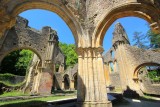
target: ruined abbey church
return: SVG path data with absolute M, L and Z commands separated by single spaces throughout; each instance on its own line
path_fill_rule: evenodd
M 149 78 L 146 78 L 147 70 L 144 66 L 151 65 L 155 65 L 159 66 L 160 62 L 160 55 L 158 51 L 154 50 L 146 50 L 135 47 L 130 45 L 130 42 L 123 26 L 119 23 L 117 23 L 114 30 L 113 34 L 112 43 L 112 47 L 107 53 L 103 55 L 104 70 L 104 74 L 106 77 L 106 86 L 112 86 L 116 89 L 120 89 L 123 91 L 127 90 L 127 87 L 135 91 L 140 95 L 144 93 L 160 95 L 159 87 L 160 89 L 159 83 L 155 85 Z M 29 67 L 29 71 L 27 75 L 26 84 L 24 90 L 26 92 L 30 92 L 33 94 L 50 94 L 52 90 L 77 90 L 77 80 L 78 68 L 78 64 L 71 68 L 64 70 L 65 62 L 65 58 L 58 45 L 58 36 L 55 30 L 53 30 L 49 27 L 45 27 L 40 31 L 36 31 L 35 36 L 43 35 L 43 37 L 47 37 L 46 41 L 47 44 L 44 50 L 45 57 L 44 68 L 41 68 L 41 59 L 35 53 L 32 62 Z M 35 30 L 29 27 L 26 22 L 28 22 L 27 20 L 21 17 L 17 17 L 17 23 L 15 27 L 9 32 L 12 36 L 13 31 L 18 32 L 16 36 L 20 36 L 20 31 L 23 35 L 27 30 L 31 32 L 35 32 Z M 16 44 L 9 47 L 12 49 L 16 48 L 17 44 L 13 38 L 11 44 Z M 28 47 L 24 41 L 19 41 L 23 46 Z M 57 71 L 56 69 L 56 64 L 60 65 Z M 33 44 L 28 43 L 30 47 Z M 21 36 L 22 40 L 25 37 Z M 42 51 L 41 49 L 38 50 Z M 47 70 L 47 72 L 44 71 Z M 5 40 L 4 43 L 5 45 Z
M 149 23 L 150 27 L 154 33 L 159 34 L 160 32 L 160 0 L 0 0 L 0 62 L 9 53 L 17 49 L 29 49 L 36 53 L 30 66 L 25 90 L 35 93 L 47 94 L 51 92 L 53 84 L 55 88 L 68 89 L 76 88 L 77 90 L 77 107 L 112 107 L 112 103 L 108 99 L 106 86 L 112 86 L 116 89 L 120 89 L 124 90 L 129 88 L 140 94 L 150 92 L 154 94 L 159 92 L 158 84 L 151 81 L 145 77 L 148 71 L 155 70 L 153 69 L 144 67 L 147 66 L 156 66 L 160 64 L 160 53 L 156 50 L 145 50 L 130 46 L 130 43 L 126 34 L 123 28 L 120 24 L 117 24 L 113 33 L 112 48 L 107 54 L 103 55 L 103 42 L 106 31 L 114 21 L 120 18 L 131 16 L 139 17 L 145 20 Z M 57 63 L 60 65 L 59 71 L 63 71 L 65 62 L 64 57 L 58 46 L 58 36 L 55 31 L 49 27 L 43 27 L 41 31 L 38 31 L 29 27 L 27 20 L 17 16 L 21 13 L 30 9 L 43 9 L 48 10 L 57 14 L 64 20 L 71 30 L 75 40 L 76 49 L 78 56 L 78 73 L 76 70 L 68 76 L 64 73 L 65 78 L 60 78 L 55 85 L 53 74 L 54 75 L 60 76 L 61 72 L 53 72 Z M 77 81 L 77 87 L 73 83 Z M 68 80 L 72 82 L 64 83 Z
M 26 83 L 24 88 L 24 92 L 27 92 L 33 94 L 51 94 L 51 90 L 73 90 L 77 89 L 77 71 L 78 65 L 75 65 L 75 67 L 71 69 L 71 68 L 64 71 L 65 61 L 65 57 L 62 52 L 58 45 L 59 42 L 57 32 L 49 27 L 50 26 L 43 27 L 41 31 L 36 30 L 28 26 L 28 20 L 25 19 L 19 16 L 16 19 L 16 24 L 13 28 L 9 30 L 6 36 L 2 42 L 3 42 L 0 52 L 1 57 L 1 61 L 6 55 L 15 50 L 20 49 L 29 49 L 35 52 L 35 53 L 31 62 L 29 66 L 29 70 L 27 74 L 26 75 Z M 56 71 L 56 66 L 58 63 L 59 67 Z M 42 62 L 43 64 L 44 67 L 42 67 Z M 41 61 L 44 60 L 44 62 Z M 74 69 L 76 70 L 71 70 Z

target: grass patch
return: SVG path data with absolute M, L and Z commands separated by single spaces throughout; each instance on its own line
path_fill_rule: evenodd
M 55 90 L 57 91 L 53 91 L 52 94 L 75 94 L 76 96 L 77 92 L 76 90 L 74 91 L 67 91 L 59 90 Z
M 21 82 L 22 83 L 12 84 L 8 81 L 0 81 L 0 83 L 1 83 L 7 86 L 15 88 L 13 87 L 19 87 L 25 84 L 25 81 Z
M 1 97 L 7 97 L 20 96 L 25 96 L 30 94 L 25 94 L 21 91 L 13 91 L 11 92 L 5 92 L 1 95 L 0 96 Z
M 51 101 L 67 98 L 73 98 L 73 96 L 49 96 L 51 97 L 37 98 L 25 100 L 21 100 L 9 101 L 5 102 L 7 101 L 0 101 L 0 106 L 3 107 L 36 107 L 34 106 L 38 107 L 36 106 L 46 104 L 46 101 Z
M 25 81 L 15 84 L 13 84 L 11 80 L 13 80 L 17 75 L 12 74 L 8 73 L 4 73 L 6 74 L 0 74 L 0 83 L 1 83 L 7 86 L 13 87 L 17 87 L 22 86 L 25 82 Z

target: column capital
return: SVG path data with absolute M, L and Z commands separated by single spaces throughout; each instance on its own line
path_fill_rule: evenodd
M 89 57 L 87 58 L 92 57 L 102 57 L 102 52 L 105 50 L 101 47 L 88 47 L 82 48 L 84 47 L 81 47 L 77 48 L 77 50 L 79 57 Z

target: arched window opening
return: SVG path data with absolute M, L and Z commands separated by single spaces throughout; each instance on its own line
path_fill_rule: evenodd
M 115 54 L 114 51 L 111 51 L 111 56 L 113 60 L 115 58 Z
M 59 70 L 60 64 L 58 62 L 55 67 L 57 69 L 54 71 L 59 72 Z
M 116 60 L 114 63 L 115 71 L 115 72 L 119 72 L 119 66 Z
M 70 88 L 70 80 L 68 75 L 65 75 L 64 78 L 64 88 L 65 90 L 69 90 Z
M 111 73 L 114 72 L 114 66 L 113 62 L 109 62 L 110 67 L 110 71 Z
M 77 73 L 74 77 L 74 89 L 77 90 Z

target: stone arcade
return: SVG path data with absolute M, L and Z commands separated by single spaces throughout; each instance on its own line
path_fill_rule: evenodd
M 25 43 L 20 43 L 21 39 L 21 36 L 17 38 L 15 31 L 15 36 L 5 37 L 10 34 L 8 30 L 12 28 L 16 23 L 16 19 L 17 15 L 26 10 L 33 9 L 44 9 L 49 10 L 58 14 L 66 23 L 70 28 L 74 36 L 78 54 L 78 84 L 77 91 L 78 89 L 77 101 L 79 106 L 86 107 L 112 107 L 111 103 L 107 100 L 106 93 L 106 88 L 105 86 L 106 82 L 104 74 L 104 70 L 102 57 L 103 47 L 102 49 L 103 40 L 105 33 L 109 27 L 116 19 L 128 16 L 134 16 L 142 18 L 149 22 L 151 27 L 154 32 L 159 33 L 160 29 L 159 27 L 160 23 L 160 0 L 0 0 L 0 37 L 1 35 L 0 46 L 1 50 L 0 55 L 1 55 L 0 59 L 2 59 L 8 49 L 12 45 L 18 46 L 25 45 L 28 47 L 35 46 L 34 50 L 41 59 L 41 66 L 38 70 L 43 70 L 46 72 L 40 72 L 45 75 L 49 75 L 51 69 L 46 69 L 45 66 L 52 67 L 50 64 L 50 58 L 53 56 L 47 55 L 47 60 L 46 62 L 43 56 L 44 49 L 48 49 L 47 48 L 46 44 L 54 44 L 55 42 L 51 41 L 50 43 L 47 40 L 45 44 L 42 43 L 41 49 L 35 47 L 39 44 L 31 44 L 35 37 L 27 34 L 30 31 L 26 32 L 26 36 L 27 35 L 24 39 Z M 39 43 L 45 39 L 40 36 L 38 36 Z M 10 44 L 13 39 L 20 42 L 16 43 Z M 42 80 L 44 78 L 38 78 Z M 23 26 L 26 27 L 25 23 Z M 7 47 L 3 47 L 6 45 Z

